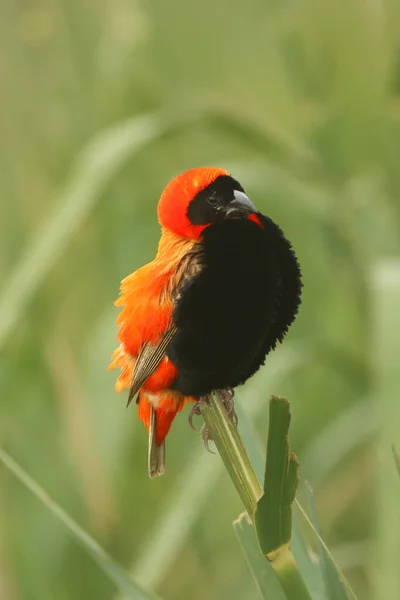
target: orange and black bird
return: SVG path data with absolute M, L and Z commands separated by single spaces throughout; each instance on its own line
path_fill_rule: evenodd
M 119 346 L 113 354 L 110 368 L 121 368 L 122 372 L 117 380 L 116 389 L 130 388 L 128 405 L 137 393 L 138 416 L 149 430 L 149 476 L 161 475 L 165 469 L 165 439 L 176 414 L 189 402 L 195 402 L 212 391 L 232 389 L 248 380 L 264 364 L 267 354 L 284 338 L 298 311 L 301 295 L 301 273 L 293 248 L 277 224 L 258 212 L 240 184 L 227 171 L 217 168 L 195 168 L 178 176 L 169 183 L 162 194 L 158 206 L 158 217 L 162 232 L 156 258 L 121 281 L 121 294 L 115 304 L 123 307 L 117 321 Z

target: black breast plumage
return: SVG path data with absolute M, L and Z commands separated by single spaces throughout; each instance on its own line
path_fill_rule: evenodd
M 266 356 L 284 336 L 296 316 L 300 302 L 301 290 L 301 278 L 300 269 L 292 247 L 280 229 L 271 219 L 259 214 L 260 225 L 248 219 L 228 220 L 215 224 L 205 229 L 202 239 L 202 268 L 183 288 L 176 303 L 173 318 L 177 331 L 167 349 L 167 355 L 178 369 L 179 374 L 173 387 L 185 395 L 199 397 L 216 389 L 239 386 L 256 372 L 265 361 Z

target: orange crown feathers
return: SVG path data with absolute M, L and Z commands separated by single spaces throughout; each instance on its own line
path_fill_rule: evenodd
M 225 169 L 206 167 L 192 169 L 185 172 L 173 179 L 165 188 L 160 198 L 158 206 L 158 218 L 160 225 L 172 231 L 177 234 L 189 239 L 198 239 L 205 226 L 192 225 L 187 216 L 188 206 L 195 196 L 199 192 L 215 181 L 216 178 L 222 175 L 230 175 Z

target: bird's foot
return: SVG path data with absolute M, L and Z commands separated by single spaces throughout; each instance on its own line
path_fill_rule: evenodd
M 194 427 L 193 422 L 193 417 L 196 416 L 200 416 L 201 414 L 201 403 L 207 400 L 203 397 L 200 397 L 195 403 L 193 407 L 190 412 L 188 420 L 190 426 L 195 432 L 199 431 Z
M 218 390 L 228 414 L 232 421 L 235 428 L 237 427 L 238 423 L 238 418 L 234 406 L 234 392 L 233 388 L 228 387 Z M 211 433 L 207 427 L 203 426 L 202 431 L 202 435 L 205 447 L 208 452 L 215 454 L 209 447 L 209 442 L 212 441 Z
M 237 427 L 238 423 L 238 418 L 234 406 L 234 392 L 233 388 L 228 387 L 220 390 L 219 391 L 221 397 L 228 414 L 232 421 L 234 426 Z M 195 431 L 197 431 L 193 424 L 193 416 L 201 416 L 201 403 L 207 402 L 207 397 L 200 397 L 196 402 L 190 412 L 188 420 L 191 428 Z M 204 425 L 201 430 L 205 448 L 209 453 L 216 454 L 209 448 L 209 443 L 212 439 L 209 429 Z
M 207 427 L 203 426 L 202 430 L 201 431 L 203 439 L 205 449 L 210 453 L 213 454 L 215 454 L 215 452 L 211 450 L 209 446 L 209 442 L 212 441 L 211 433 Z
M 234 389 L 229 387 L 219 390 L 222 399 L 227 412 L 231 419 L 236 428 L 238 424 L 238 417 L 235 410 L 234 401 Z
M 196 402 L 190 412 L 188 420 L 189 420 L 189 424 L 192 429 L 197 432 L 198 430 L 194 427 L 193 422 L 193 416 L 201 416 L 201 403 L 206 402 L 208 397 L 200 397 Z M 209 429 L 204 425 L 202 426 L 201 432 L 206 450 L 211 453 L 216 454 L 209 448 L 209 443 L 212 439 Z

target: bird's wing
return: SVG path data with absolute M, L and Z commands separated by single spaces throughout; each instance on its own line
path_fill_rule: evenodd
M 178 330 L 171 319 L 171 324 L 166 330 L 156 345 L 147 342 L 143 344 L 138 355 L 133 372 L 132 382 L 128 400 L 128 406 L 135 395 L 148 378 L 156 369 L 165 356 L 167 348 L 173 337 Z M 168 281 L 163 293 L 174 306 L 179 299 L 184 289 L 187 285 L 200 271 L 202 267 L 202 248 L 199 244 L 195 244 L 181 259 L 175 271 Z
M 144 344 L 139 354 L 134 367 L 132 382 L 128 399 L 128 405 L 130 404 L 133 398 L 148 378 L 156 369 L 165 355 L 167 347 L 176 332 L 176 328 L 173 324 L 163 335 L 158 344 L 154 345 L 149 343 Z

